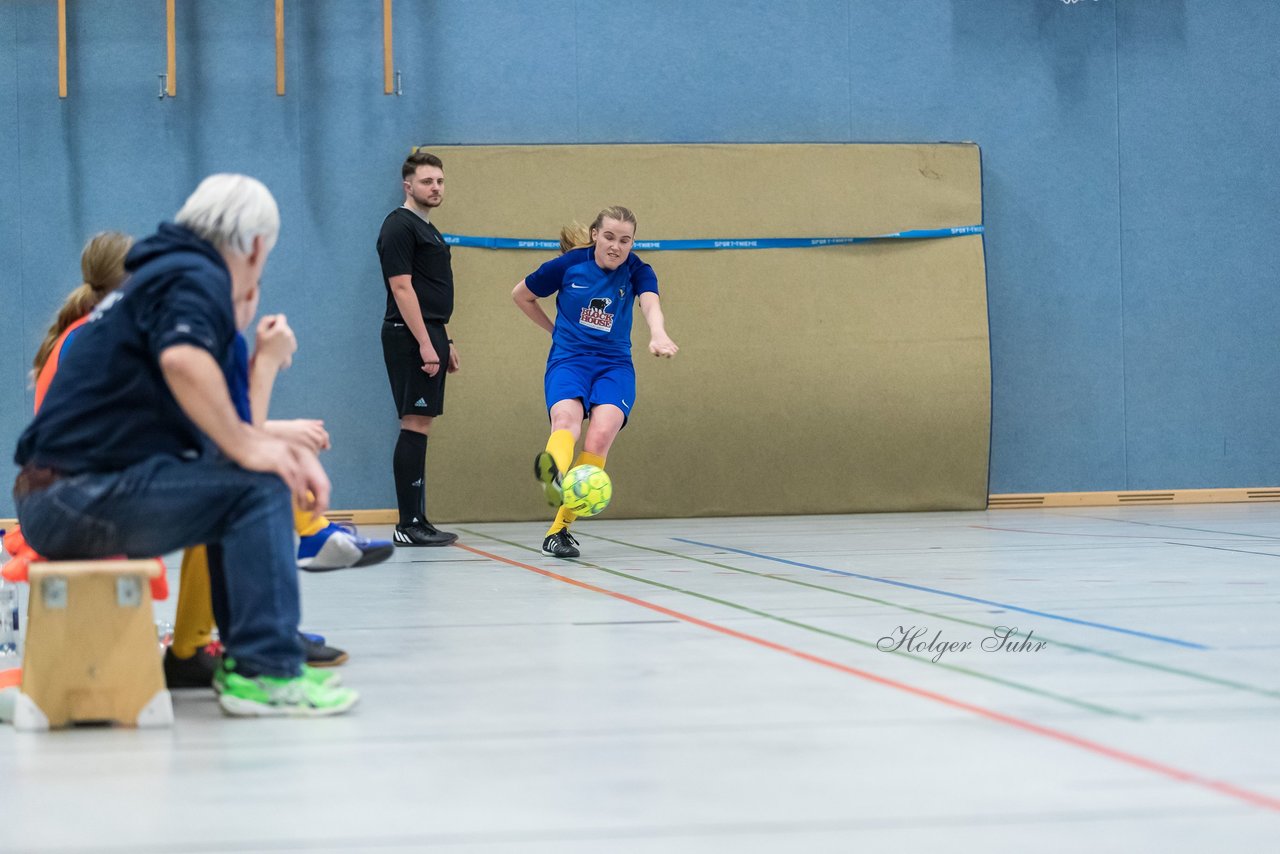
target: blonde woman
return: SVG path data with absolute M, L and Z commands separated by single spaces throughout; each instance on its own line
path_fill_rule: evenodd
M 635 372 L 631 356 L 632 305 L 638 300 L 650 332 L 649 352 L 655 356 L 672 358 L 679 349 L 665 331 L 665 319 L 660 306 L 657 278 L 651 267 L 632 252 L 637 224 L 635 215 L 625 207 L 613 206 L 600 211 L 587 233 L 588 245 L 570 249 L 524 278 L 512 291 L 513 302 L 537 325 L 553 337 L 543 386 L 552 430 L 545 449 L 535 458 L 535 473 L 557 515 L 543 541 L 542 552 L 550 557 L 571 558 L 581 554 L 568 528 L 576 516 L 561 504 L 560 480 L 571 466 L 573 451 L 588 418 L 582 451 L 572 465 L 589 464 L 604 468 L 609 449 L 630 416 L 636 400 Z M 557 318 L 553 323 L 537 300 L 556 295 Z M 573 228 L 561 232 L 561 249 L 576 242 Z
M 89 314 L 112 292 L 119 288 L 127 276 L 124 265 L 125 258 L 133 243 L 132 236 L 116 231 L 98 233 L 88 241 L 82 253 L 81 262 L 83 281 L 65 300 L 37 352 L 33 366 L 35 381 L 35 410 L 39 410 L 57 368 L 61 351 L 68 341 L 88 319 Z

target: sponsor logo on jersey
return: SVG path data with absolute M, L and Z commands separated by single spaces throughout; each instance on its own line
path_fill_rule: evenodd
M 587 327 L 607 332 L 612 330 L 614 318 L 607 310 L 614 300 L 610 298 L 592 298 L 587 306 L 581 310 L 579 323 Z

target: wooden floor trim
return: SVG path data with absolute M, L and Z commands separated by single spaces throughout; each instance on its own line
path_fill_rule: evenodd
M 994 494 L 989 496 L 987 509 L 1021 509 L 1041 507 L 1067 507 L 1145 505 L 1280 502 L 1280 487 L 1260 487 L 1256 488 L 1230 488 L 1094 492 L 1027 493 L 1019 494 Z
M 1077 507 L 1100 506 L 1280 502 L 1280 487 L 1259 487 L 1255 488 L 1228 488 L 1132 491 L 993 494 L 989 496 L 988 509 L 1022 509 L 1042 507 Z M 362 510 L 331 510 L 326 515 L 331 521 L 361 525 L 394 524 L 399 520 L 395 509 L 366 509 Z M 0 518 L 0 529 L 10 529 L 17 521 L 12 518 Z

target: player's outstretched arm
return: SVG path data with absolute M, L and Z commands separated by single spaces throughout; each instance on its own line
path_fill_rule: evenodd
M 538 302 L 538 297 L 527 286 L 523 279 L 513 288 L 512 297 L 513 301 L 517 306 L 524 313 L 537 325 L 549 334 L 554 334 L 554 323 L 545 312 Z
M 651 338 L 649 344 L 649 350 L 652 355 L 671 359 L 680 349 L 667 334 L 665 330 L 665 318 L 661 308 L 658 293 L 646 292 L 639 295 L 640 307 L 650 331 Z

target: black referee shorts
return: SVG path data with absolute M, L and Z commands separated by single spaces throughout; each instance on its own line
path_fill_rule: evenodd
M 443 414 L 445 385 L 449 354 L 449 345 L 444 326 L 437 323 L 426 323 L 426 330 L 441 362 L 439 370 L 433 378 L 422 370 L 423 362 L 416 339 L 406 325 L 384 321 L 381 334 L 385 365 L 399 416 L 416 415 L 435 417 Z

